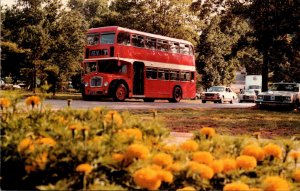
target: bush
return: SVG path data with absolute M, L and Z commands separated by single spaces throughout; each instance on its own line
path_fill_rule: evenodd
M 210 128 L 203 128 L 195 132 L 193 139 L 177 145 L 168 144 L 169 132 L 164 126 L 162 121 L 156 118 L 146 122 L 132 116 L 127 112 L 120 113 L 103 108 L 96 108 L 88 110 L 74 110 L 69 108 L 55 111 L 41 107 L 41 100 L 34 97 L 27 98 L 24 104 L 18 104 L 11 95 L 9 102 L 7 98 L 1 98 L 1 158 L 2 166 L 1 181 L 2 189 L 23 189 L 30 190 L 34 189 L 49 190 L 133 190 L 144 189 L 177 190 L 181 189 L 196 190 L 231 190 L 259 188 L 264 189 L 299 190 L 299 171 L 295 170 L 300 157 L 298 140 L 262 140 L 249 137 L 229 137 L 216 134 L 215 130 Z

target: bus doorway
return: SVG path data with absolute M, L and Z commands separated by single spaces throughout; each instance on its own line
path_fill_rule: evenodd
M 134 62 L 133 65 L 134 72 L 133 87 L 133 95 L 144 95 L 144 63 L 140 62 Z

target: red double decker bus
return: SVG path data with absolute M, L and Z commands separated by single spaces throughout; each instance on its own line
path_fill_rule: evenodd
M 112 97 L 114 101 L 123 101 L 127 98 L 140 98 L 147 102 L 152 102 L 156 99 L 166 99 L 172 102 L 178 102 L 182 99 L 194 98 L 196 91 L 195 68 L 194 47 L 190 42 L 183 40 L 132 30 L 116 26 L 107 26 L 109 27 L 93 28 L 88 30 L 87 35 L 87 44 L 85 48 L 85 57 L 82 65 L 84 70 L 82 88 L 82 95 L 84 99 L 88 99 L 92 97 Z

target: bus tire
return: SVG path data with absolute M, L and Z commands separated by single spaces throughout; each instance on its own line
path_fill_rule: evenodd
M 152 98 L 144 98 L 144 100 L 143 98 L 144 102 L 154 102 L 156 100 Z
M 182 100 L 182 89 L 178 86 L 176 86 L 173 91 L 173 98 L 168 100 L 170 101 L 169 102 L 173 103 L 177 103 L 180 102 L 181 98 Z
M 113 95 L 113 101 L 121 102 L 125 101 L 128 91 L 126 87 L 123 83 L 119 83 L 116 87 Z

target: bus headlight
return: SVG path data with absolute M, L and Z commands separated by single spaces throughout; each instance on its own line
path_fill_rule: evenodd
M 85 87 L 88 87 L 89 85 L 89 83 L 87 81 L 85 84 Z
M 105 82 L 104 83 L 105 88 L 107 85 L 108 87 L 108 82 L 107 81 Z

